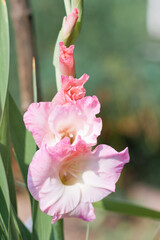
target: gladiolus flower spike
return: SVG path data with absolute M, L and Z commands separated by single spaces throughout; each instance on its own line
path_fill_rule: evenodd
M 61 218 L 68 217 L 75 217 L 80 218 L 86 221 L 92 221 L 96 218 L 92 203 L 100 200 L 107 196 L 111 193 L 115 191 L 115 185 L 119 178 L 124 165 L 129 162 L 129 158 L 128 149 L 118 152 L 109 146 L 105 145 L 99 145 L 92 151 L 91 147 L 97 145 L 97 137 L 100 135 L 102 127 L 102 119 L 95 116 L 100 112 L 100 104 L 96 96 L 89 96 L 85 97 L 86 92 L 83 86 L 90 77 L 86 74 L 82 75 L 79 79 L 74 78 L 75 70 L 73 52 L 74 46 L 70 46 L 67 50 L 63 43 L 60 43 L 60 57 L 59 57 L 61 73 L 61 88 L 51 102 L 32 103 L 24 115 L 24 122 L 27 129 L 31 132 L 36 143 L 40 149 L 35 154 L 29 167 L 28 176 L 28 188 L 32 195 L 39 203 L 40 209 L 45 213 L 53 217 L 51 222 L 54 223 Z

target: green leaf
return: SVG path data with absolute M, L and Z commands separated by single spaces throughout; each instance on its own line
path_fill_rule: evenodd
M 14 217 L 17 217 L 17 222 L 21 233 L 22 237 L 23 240 L 30 240 L 31 238 L 31 234 L 27 228 L 26 227 L 17 216 Z
M 33 138 L 31 133 L 27 131 L 24 124 L 22 115 L 19 110 L 10 94 L 9 97 L 9 116 L 10 123 L 9 121 L 10 127 L 11 137 L 13 145 L 15 151 L 15 155 L 21 171 L 24 181 L 27 187 L 27 178 L 28 166 L 31 161 L 36 150 L 36 145 Z
M 9 66 L 9 33 L 8 20 L 8 16 L 7 11 L 6 4 L 4 0 L 0 0 L 0 104 L 2 112 L 4 112 L 3 111 L 5 104 L 6 97 L 8 84 Z
M 9 108 L 8 101 L 8 97 L 7 95 L 5 105 L 0 124 L 0 151 L 4 166 L 6 174 L 9 190 L 10 195 L 10 199 L 14 207 L 15 211 L 17 211 L 16 196 L 14 180 L 13 175 L 11 163 L 10 147 L 9 130 L 9 114 L 8 112 Z
M 0 228 L 3 236 L 5 236 L 7 238 L 9 235 L 9 228 L 10 210 L 10 205 L 9 192 L 8 187 L 7 180 L 3 163 L 1 156 L 0 154 Z
M 64 232 L 63 219 L 61 219 L 55 223 L 54 224 L 54 234 L 55 240 L 64 240 Z
M 58 240 L 58 239 L 54 238 L 54 234 L 53 225 L 51 223 L 52 218 L 49 216 L 43 213 L 40 209 L 37 201 L 33 200 L 33 206 L 32 210 L 33 218 L 33 225 L 32 240 Z M 59 240 L 62 240 L 60 238 Z
M 147 208 L 140 206 L 134 204 L 123 200 L 119 200 L 110 198 L 107 198 L 103 200 L 94 204 L 95 207 L 103 208 L 103 209 L 128 215 L 142 217 L 151 218 L 155 219 L 160 220 L 160 212 Z
M 18 217 L 15 212 L 13 206 L 11 209 L 11 213 L 14 224 L 12 225 L 14 225 L 14 229 L 16 229 L 16 234 L 17 236 L 17 232 L 19 237 L 18 239 L 20 238 L 24 240 L 30 240 L 31 238 L 31 233 L 29 231 L 24 225 Z M 14 231 L 15 233 L 15 230 Z
M 12 211 L 11 210 L 10 219 L 10 239 L 13 240 L 21 240 L 22 238 L 20 232 L 20 231 L 16 222 Z

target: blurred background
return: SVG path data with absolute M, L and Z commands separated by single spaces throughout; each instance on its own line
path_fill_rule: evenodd
M 123 172 L 120 180 L 117 186 L 117 191 L 112 197 L 128 199 L 140 204 L 160 210 L 160 170 L 159 166 L 160 154 L 160 66 L 160 0 L 103 0 L 99 1 L 95 0 L 89 1 L 84 0 L 84 15 L 81 33 L 75 43 L 76 46 L 74 52 L 77 76 L 79 78 L 83 73 L 87 73 L 90 77 L 89 81 L 84 85 L 87 91 L 87 95 L 97 95 L 101 104 L 101 111 L 99 115 L 103 121 L 103 126 L 102 133 L 98 141 L 110 145 L 114 148 L 119 151 L 128 146 L 130 153 L 130 162 Z M 62 0 L 30 0 L 31 15 L 33 26 L 34 43 L 36 51 L 36 60 L 42 101 L 51 101 L 56 92 L 56 85 L 54 68 L 52 64 L 54 45 L 65 14 L 64 5 Z M 159 224 L 155 221 L 124 216 L 97 211 L 97 220 L 91 226 L 91 232 L 90 239 L 114 239 L 131 240 L 136 238 L 138 240 L 149 240 L 154 238 Z M 20 98 L 18 78 L 17 55 L 15 45 L 15 33 L 13 29 L 12 21 L 10 21 L 11 56 L 10 73 L 10 90 L 17 104 L 20 108 Z M 79 223 L 80 221 L 66 220 L 67 239 L 75 239 L 80 233 L 85 232 L 85 223 Z M 10 9 L 10 1 L 8 0 L 8 6 Z M 82 236 L 77 239 L 85 239 Z

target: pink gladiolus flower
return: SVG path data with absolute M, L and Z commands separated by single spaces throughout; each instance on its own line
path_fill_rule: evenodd
M 74 104 L 70 105 L 60 105 L 53 102 L 48 102 L 32 103 L 24 115 L 24 122 L 28 130 L 32 133 L 36 143 L 39 148 L 46 144 L 54 146 L 58 142 L 65 137 L 69 137 L 71 143 L 76 144 L 79 136 L 88 144 L 93 147 L 97 142 L 97 136 L 99 136 L 102 128 L 102 123 L 101 118 L 96 118 L 95 115 L 99 113 L 100 109 L 100 104 L 96 96 L 91 97 L 86 97 L 79 100 Z
M 66 17 L 64 17 L 62 27 L 63 35 L 64 39 L 67 39 L 71 34 L 72 33 L 76 23 L 78 19 L 78 15 L 79 11 L 77 8 L 74 8 L 72 13 L 70 14 Z
M 84 74 L 78 79 L 74 78 L 71 76 L 67 77 L 62 75 L 61 78 L 61 89 L 56 95 L 53 100 L 55 102 L 59 104 L 63 104 L 74 103 L 78 100 L 82 99 L 85 95 L 86 91 L 83 87 L 83 86 L 85 83 L 89 78 L 90 77 L 86 74 Z
M 118 152 L 109 146 L 105 145 L 98 145 L 93 151 L 88 147 L 84 141 L 80 140 L 74 146 L 70 144 L 69 138 L 65 138 L 53 147 L 48 147 L 44 146 L 36 152 L 29 167 L 28 178 L 28 187 L 32 195 L 39 203 L 40 209 L 45 213 L 53 217 L 52 222 L 53 223 L 62 218 L 67 217 L 77 217 L 87 221 L 93 221 L 95 218 L 94 210 L 92 203 L 100 200 L 115 191 L 115 185 L 119 178 L 124 165 L 129 162 L 129 156 L 127 148 L 121 152 Z
M 59 62 L 60 71 L 61 75 L 72 76 L 74 77 L 75 75 L 75 63 L 73 54 L 74 46 L 75 45 L 72 45 L 68 48 L 65 46 L 63 42 L 60 42 L 59 45 L 60 49 Z

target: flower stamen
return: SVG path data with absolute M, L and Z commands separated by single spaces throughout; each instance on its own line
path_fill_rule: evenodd
M 68 137 L 70 139 L 70 143 L 73 144 L 75 140 L 76 136 L 75 130 L 71 129 L 64 129 L 60 131 L 59 132 L 59 133 L 61 137 L 61 139 L 65 139 L 63 138 Z

